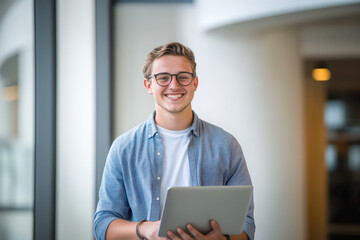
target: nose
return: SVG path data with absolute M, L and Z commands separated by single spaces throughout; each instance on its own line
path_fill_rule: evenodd
M 171 81 L 169 85 L 170 88 L 182 87 L 181 86 L 178 82 L 177 79 L 177 75 L 171 75 Z

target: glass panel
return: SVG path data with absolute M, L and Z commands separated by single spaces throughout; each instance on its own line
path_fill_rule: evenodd
M 0 239 L 5 240 L 20 240 L 32 239 L 33 231 L 33 204 L 34 154 L 34 77 L 33 73 L 34 69 L 33 56 L 33 1 L 29 0 L 6 0 L 0 2 Z
M 325 157 L 327 169 L 330 171 L 332 171 L 336 170 L 337 164 L 337 150 L 335 146 L 330 144 L 329 144 L 326 149 Z
M 328 128 L 339 128 L 344 126 L 345 124 L 345 105 L 343 101 L 339 100 L 329 100 L 326 105 L 325 116 L 325 121 Z
M 350 170 L 353 171 L 360 171 L 360 145 L 358 144 L 350 146 L 348 156 L 349 154 L 348 165 Z

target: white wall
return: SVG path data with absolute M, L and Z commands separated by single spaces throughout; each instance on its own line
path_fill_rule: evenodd
M 69 0 L 57 1 L 57 21 L 58 25 L 57 38 L 58 60 L 57 96 L 57 174 L 56 217 L 56 239 L 92 239 L 93 234 L 93 217 L 95 202 L 95 98 L 95 48 L 94 44 L 95 16 L 94 1 L 80 0 L 75 1 Z
M 342 22 L 338 22 L 330 24 L 318 24 L 306 27 L 301 30 L 301 52 L 304 57 L 309 58 L 355 58 L 360 56 L 360 13 L 358 19 L 354 19 L 350 21 Z

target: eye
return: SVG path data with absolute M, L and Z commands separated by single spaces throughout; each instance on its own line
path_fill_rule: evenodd
M 188 81 L 191 77 L 191 75 L 187 73 L 183 73 L 178 76 L 179 81 Z
M 157 78 L 156 76 L 157 81 L 161 81 L 164 82 L 169 80 L 170 79 L 169 75 L 165 74 L 159 74 L 161 75 L 157 75 Z

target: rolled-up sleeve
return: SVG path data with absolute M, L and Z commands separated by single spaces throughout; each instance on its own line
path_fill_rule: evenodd
M 121 167 L 121 163 L 119 158 L 118 149 L 118 141 L 115 140 L 108 154 L 103 174 L 101 185 L 99 191 L 99 200 L 94 218 L 94 232 L 96 240 L 105 240 L 106 232 L 108 227 L 112 221 L 118 218 L 127 219 L 129 212 L 129 206 L 124 185 L 123 173 Z
M 230 167 L 231 171 L 230 171 L 228 180 L 226 185 L 252 185 L 252 182 L 250 176 L 244 156 L 240 145 L 237 140 L 233 138 L 231 151 L 230 158 Z M 244 227 L 245 232 L 248 236 L 250 240 L 254 240 L 255 231 L 256 225 L 255 227 L 254 212 L 254 196 L 252 195 L 247 215 L 245 220 Z

